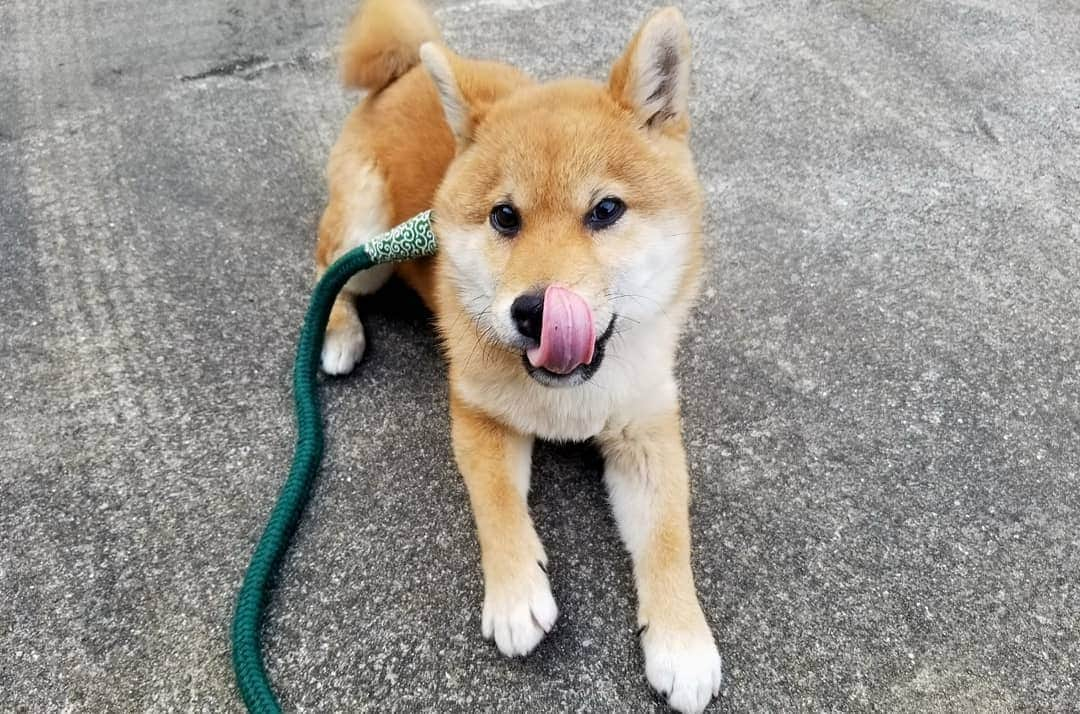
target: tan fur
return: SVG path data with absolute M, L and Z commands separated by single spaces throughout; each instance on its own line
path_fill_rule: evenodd
M 347 28 L 340 52 L 340 66 L 342 82 L 347 86 L 375 91 L 381 89 L 419 62 L 418 49 L 425 42 L 438 40 L 440 35 L 434 20 L 422 4 L 413 0 L 367 0 L 361 7 Z
M 679 335 L 697 290 L 702 267 L 702 196 L 687 142 L 690 126 L 686 103 L 689 40 L 681 15 L 670 7 L 651 16 L 614 65 L 606 84 L 574 79 L 537 84 L 510 66 L 461 58 L 438 43 L 438 32 L 426 10 L 413 0 L 368 0 L 348 29 L 341 65 L 346 84 L 374 89 L 349 116 L 328 163 L 329 202 L 320 226 L 315 265 L 320 271 L 351 245 L 432 206 L 441 250 L 437 258 L 397 265 L 397 271 L 434 312 L 449 364 L 453 450 L 467 486 L 481 548 L 485 584 L 482 629 L 507 654 L 527 654 L 553 625 L 557 612 L 544 567 L 547 557 L 530 520 L 526 498 L 533 438 L 578 439 L 596 437 L 606 458 L 606 481 L 621 534 L 633 559 L 648 678 L 680 712 L 700 712 L 719 686 L 719 656 L 696 596 L 690 564 L 689 485 L 680 432 L 674 365 Z M 589 383 L 561 389 L 538 384 L 523 368 L 521 350 L 506 333 L 510 301 L 516 296 L 554 283 L 568 286 L 590 303 L 599 332 L 606 324 L 618 327 L 607 348 L 611 354 Z M 327 334 L 328 344 L 362 349 L 362 330 L 352 302 L 355 294 L 379 287 L 380 276 L 362 276 L 335 304 Z M 619 196 L 629 206 L 623 219 L 598 234 L 582 220 L 599 198 Z M 493 204 L 511 200 L 523 217 L 521 232 L 510 240 L 495 233 L 487 222 Z M 351 370 L 352 362 L 324 355 L 324 367 L 340 372 Z

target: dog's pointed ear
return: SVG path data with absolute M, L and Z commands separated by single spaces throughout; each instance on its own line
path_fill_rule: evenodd
M 690 59 L 690 38 L 683 16 L 677 8 L 667 7 L 656 12 L 648 18 L 612 69 L 609 80 L 609 89 L 616 101 L 631 111 L 641 126 L 673 136 L 684 137 L 689 130 L 688 104 Z
M 460 148 L 470 141 L 475 124 L 474 113 L 463 92 L 455 70 L 456 58 L 450 50 L 428 41 L 419 48 L 421 60 L 436 89 L 447 122 Z

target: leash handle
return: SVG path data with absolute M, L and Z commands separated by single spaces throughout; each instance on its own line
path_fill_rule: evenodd
M 294 405 L 297 424 L 297 438 L 291 468 L 252 556 L 237 597 L 232 626 L 232 651 L 234 672 L 241 695 L 249 712 L 253 714 L 279 714 L 281 709 L 270 685 L 263 661 L 260 637 L 261 624 L 269 594 L 270 582 L 276 573 L 301 517 L 322 459 L 324 442 L 318 390 L 318 369 L 325 330 L 334 301 L 345 284 L 355 273 L 381 263 L 398 262 L 433 255 L 437 248 L 430 210 L 414 217 L 369 242 L 346 253 L 327 269 L 313 290 L 299 337 L 293 376 Z

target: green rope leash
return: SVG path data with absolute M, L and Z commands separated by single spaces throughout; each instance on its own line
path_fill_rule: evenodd
M 321 462 L 324 442 L 318 395 L 318 363 L 330 310 L 338 293 L 353 274 L 377 264 L 407 260 L 435 254 L 436 242 L 431 223 L 431 212 L 427 210 L 368 243 L 349 251 L 330 266 L 316 285 L 310 300 L 299 339 L 293 377 L 294 402 L 297 421 L 297 439 L 291 469 L 253 554 L 238 594 L 232 627 L 232 648 L 234 671 L 241 694 L 249 712 L 257 714 L 277 714 L 281 710 L 270 686 L 263 662 L 260 641 L 260 627 L 270 581 L 288 547 Z

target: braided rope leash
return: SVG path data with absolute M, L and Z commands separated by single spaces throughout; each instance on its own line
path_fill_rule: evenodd
M 300 518 L 322 459 L 324 441 L 318 394 L 318 365 L 326 326 L 334 300 L 344 285 L 355 273 L 381 263 L 397 262 L 431 255 L 436 252 L 436 239 L 432 229 L 431 211 L 418 215 L 367 243 L 348 252 L 332 264 L 317 283 L 310 299 L 299 339 L 293 375 L 294 404 L 297 420 L 297 439 L 291 468 L 252 556 L 238 594 L 232 626 L 232 652 L 235 677 L 248 711 L 254 714 L 276 714 L 282 711 L 271 688 L 263 662 L 260 640 L 260 628 L 270 583 L 289 545 L 291 537 Z

